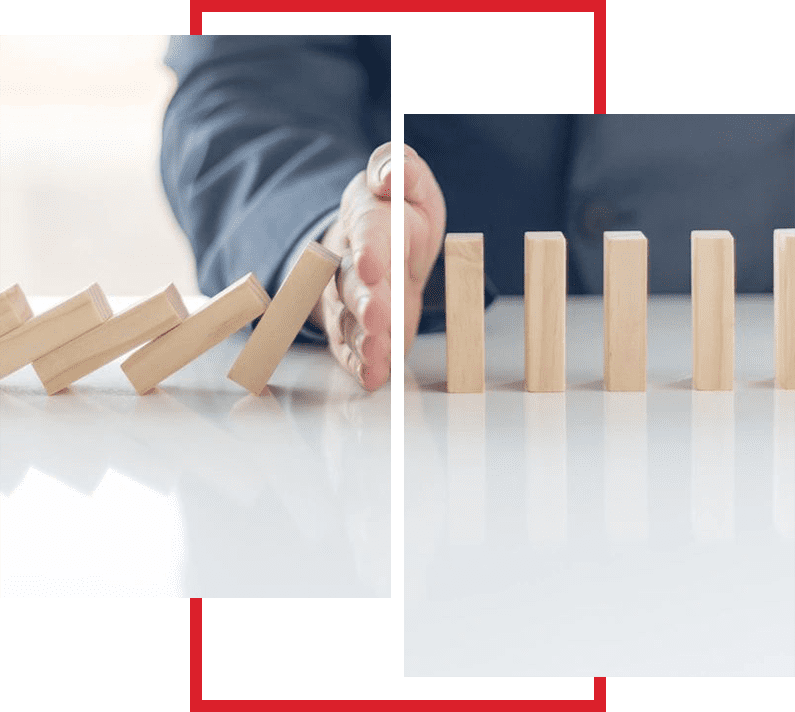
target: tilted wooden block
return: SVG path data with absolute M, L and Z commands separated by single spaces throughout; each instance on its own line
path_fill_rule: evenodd
M 187 311 L 175 286 L 171 284 L 166 289 L 114 316 L 100 325 L 34 361 L 33 366 L 49 395 L 65 388 L 72 383 L 137 347 L 161 335 L 181 323 L 187 316 Z
M 341 259 L 318 242 L 311 242 L 306 247 L 275 296 L 272 303 L 252 334 L 228 374 L 229 378 L 256 395 L 263 393 L 273 373 L 295 338 L 339 265 Z
M 609 231 L 604 233 L 604 385 L 607 391 L 645 391 L 647 367 L 647 304 L 648 282 L 648 241 L 641 231 Z
M 795 389 L 795 229 L 776 229 L 774 233 L 774 294 L 776 361 L 776 384 L 783 389 Z
M 0 338 L 33 317 L 32 311 L 22 290 L 17 283 L 4 291 L 0 293 Z
M 449 233 L 445 240 L 445 275 L 447 390 L 452 393 L 468 393 L 483 392 L 485 388 L 485 329 L 484 325 L 485 307 L 484 284 L 484 242 L 482 233 Z
M 178 325 L 131 354 L 120 366 L 139 394 L 147 393 L 165 379 L 258 317 L 267 309 L 270 299 L 253 273 L 249 273 L 212 298 L 209 302 Z
M 553 392 L 565 390 L 566 280 L 566 240 L 561 232 L 525 232 L 525 389 L 531 392 Z
M 112 315 L 112 311 L 99 285 L 93 284 L 88 288 L 53 308 L 28 320 L 0 339 L 0 378 L 4 377 L 106 321 Z
M 734 371 L 735 315 L 735 271 L 734 238 L 728 230 L 705 230 L 691 232 L 692 276 L 693 362 L 693 387 L 698 390 L 729 390 L 733 389 Z

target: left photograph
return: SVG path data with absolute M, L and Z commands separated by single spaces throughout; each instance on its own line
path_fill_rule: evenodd
M 0 596 L 381 597 L 390 596 L 390 147 L 390 36 L 249 36 L 7 36 L 0 38 L 0 378 Z

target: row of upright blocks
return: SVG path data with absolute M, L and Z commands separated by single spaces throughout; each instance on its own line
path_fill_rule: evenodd
M 174 373 L 259 317 L 259 321 L 227 376 L 257 396 L 264 392 L 273 373 L 339 265 L 339 257 L 313 241 L 305 249 L 272 301 L 254 274 L 246 274 L 190 315 L 173 284 L 114 316 L 102 289 L 96 284 L 35 317 L 19 285 L 15 285 L 0 294 L 0 379 L 28 364 L 32 365 L 50 396 L 119 357 L 137 348 L 120 366 L 138 394 L 145 394 Z
M 646 391 L 647 373 L 648 240 L 640 231 L 616 231 L 604 233 L 604 389 L 611 391 Z M 726 230 L 691 232 L 693 373 L 692 384 L 696 390 L 732 390 L 734 383 L 735 276 L 734 237 Z M 525 356 L 525 390 L 532 392 L 554 392 L 566 389 L 566 240 L 561 232 L 526 232 L 525 237 L 525 310 L 524 314 Z M 454 394 L 485 391 L 484 256 L 482 233 L 452 233 L 445 238 L 447 361 L 447 389 Z M 779 229 L 774 231 L 774 298 L 776 385 L 783 389 L 795 389 L 795 229 Z

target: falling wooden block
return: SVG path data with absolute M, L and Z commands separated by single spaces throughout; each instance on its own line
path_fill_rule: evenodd
M 0 293 L 0 338 L 33 317 L 31 309 L 23 292 L 17 283 L 6 290 Z
M 21 325 L 0 339 L 0 378 L 4 377 L 106 321 L 113 313 L 99 285 L 93 283 L 90 287 L 55 307 L 26 321 Z
M 647 366 L 647 303 L 648 281 L 648 241 L 641 231 L 609 231 L 604 233 L 604 388 L 609 391 L 645 391 Z
M 258 317 L 267 309 L 270 299 L 255 276 L 250 272 L 218 294 L 200 309 L 173 328 L 131 354 L 120 366 L 139 394 L 147 393 L 165 379 Z
M 692 276 L 693 362 L 693 387 L 698 390 L 732 390 L 734 377 L 735 277 L 734 237 L 726 230 L 698 231 L 691 232 Z
M 445 314 L 447 337 L 447 390 L 451 393 L 482 393 L 486 386 L 486 345 L 484 319 L 486 310 L 483 281 L 483 233 L 449 233 L 444 242 L 445 297 Z
M 34 361 L 33 366 L 49 395 L 65 388 L 72 383 L 135 348 L 163 334 L 176 326 L 187 317 L 187 311 L 175 286 L 171 284 L 166 289 L 118 314 L 100 325 Z
M 485 329 L 484 325 L 485 307 L 484 284 L 484 245 L 482 233 L 449 233 L 445 240 L 445 271 L 447 390 L 452 393 L 470 393 L 483 392 L 485 388 Z
M 272 303 L 252 334 L 228 374 L 229 378 L 256 395 L 260 395 L 266 388 L 269 380 L 308 317 L 340 263 L 340 258 L 318 242 L 310 242 L 304 250 L 275 296 Z
M 776 358 L 776 383 L 780 389 L 795 389 L 795 229 L 776 229 L 774 233 L 774 298 Z
M 525 389 L 531 392 L 553 392 L 565 390 L 565 336 L 566 314 L 566 240 L 561 232 L 525 232 Z

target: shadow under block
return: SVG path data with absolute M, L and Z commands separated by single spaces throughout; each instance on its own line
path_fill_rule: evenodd
M 525 361 L 525 389 L 530 392 L 557 392 L 565 390 L 566 278 L 566 240 L 561 232 L 525 232 L 525 280 L 524 291 Z
M 692 231 L 691 236 L 692 274 L 693 366 L 693 387 L 698 390 L 720 391 L 733 389 L 734 373 L 735 310 L 735 272 L 734 239 L 730 232 L 723 230 L 711 231 Z
M 53 308 L 28 320 L 0 339 L 0 378 L 4 377 L 101 324 L 111 317 L 112 311 L 99 285 L 93 284 L 88 288 Z
M 774 298 L 776 361 L 776 384 L 781 389 L 795 389 L 795 229 L 776 229 L 774 233 Z
M 270 299 L 253 273 L 249 273 L 218 294 L 197 311 L 186 318 L 181 323 L 131 354 L 121 365 L 123 371 L 139 394 L 147 393 L 165 379 L 260 316 L 267 309 Z
M 317 242 L 310 242 L 302 253 L 230 370 L 227 377 L 256 395 L 263 393 L 273 373 L 302 327 L 341 262 L 338 256 Z
M 4 291 L 0 293 L 0 338 L 30 319 L 33 315 L 31 309 L 23 292 L 17 283 Z
M 96 370 L 135 348 L 161 335 L 175 327 L 187 317 L 187 311 L 175 286 L 171 284 L 167 288 L 114 316 L 100 325 L 34 361 L 33 366 L 48 394 L 52 395 L 65 388 L 75 381 Z
M 641 231 L 609 231 L 604 234 L 604 388 L 609 391 L 645 391 L 647 367 L 647 304 L 648 282 L 648 241 Z
M 485 307 L 484 284 L 484 245 L 482 233 L 451 233 L 446 236 L 444 247 L 445 253 L 446 348 L 447 390 L 451 393 L 479 393 L 485 391 L 485 342 L 484 323 Z

